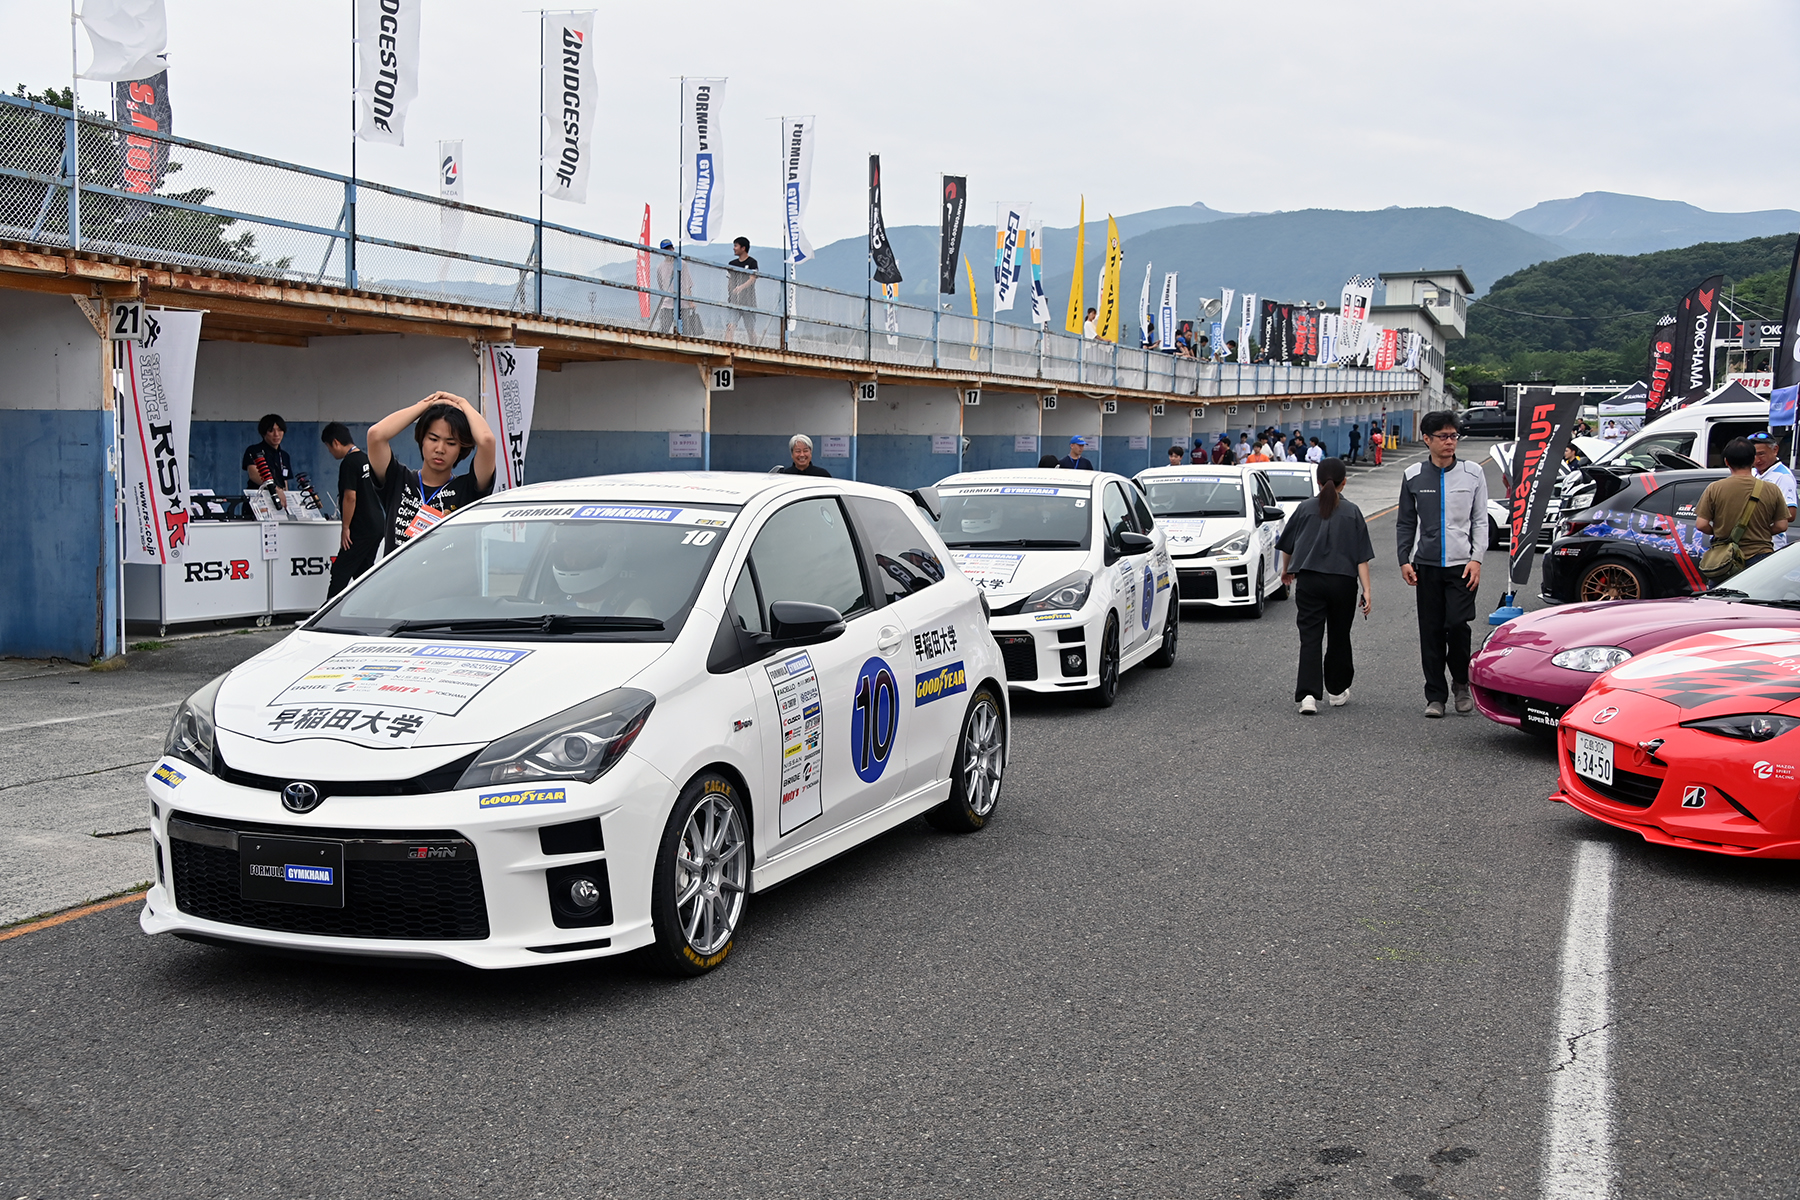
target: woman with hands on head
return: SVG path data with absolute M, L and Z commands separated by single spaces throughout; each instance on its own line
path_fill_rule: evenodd
M 390 520 L 386 536 L 386 552 L 423 533 L 452 512 L 489 494 L 495 479 L 497 442 L 484 418 L 465 398 L 439 390 L 410 406 L 388 415 L 369 429 L 367 452 L 374 478 Z M 410 424 L 424 464 L 417 472 L 394 461 L 390 441 Z M 473 452 L 472 467 L 461 476 L 454 475 L 454 468 Z

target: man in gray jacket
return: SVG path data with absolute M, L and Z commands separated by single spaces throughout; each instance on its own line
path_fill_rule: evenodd
M 1482 466 L 1455 457 L 1460 434 L 1453 412 L 1433 411 L 1422 417 L 1421 430 L 1430 452 L 1429 460 L 1408 467 L 1402 478 L 1397 517 L 1397 548 L 1403 579 L 1417 590 L 1417 611 L 1428 718 L 1442 718 L 1452 691 L 1458 713 L 1472 713 L 1474 705 L 1468 682 L 1471 650 L 1470 623 L 1476 615 L 1475 599 L 1486 542 L 1487 486 Z M 1447 666 L 1451 688 L 1444 682 Z

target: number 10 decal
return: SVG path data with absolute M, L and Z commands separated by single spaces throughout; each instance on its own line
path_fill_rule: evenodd
M 857 679 L 852 710 L 851 759 L 857 774 L 865 783 L 873 783 L 880 778 L 896 742 L 900 710 L 898 688 L 892 671 L 882 658 L 870 658 L 863 665 Z

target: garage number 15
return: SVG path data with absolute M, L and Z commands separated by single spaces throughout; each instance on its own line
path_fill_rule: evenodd
M 873 783 L 881 777 L 895 744 L 900 708 L 896 681 L 888 665 L 881 658 L 869 658 L 862 667 L 857 680 L 853 701 L 851 751 L 854 768 L 864 783 Z

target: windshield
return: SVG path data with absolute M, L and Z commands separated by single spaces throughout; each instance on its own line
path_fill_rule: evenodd
M 1242 485 L 1240 478 L 1195 478 L 1147 479 L 1143 481 L 1152 512 L 1155 517 L 1205 517 L 1244 516 L 1246 512 Z
M 998 485 L 982 487 L 938 489 L 943 514 L 936 525 L 946 545 L 955 548 L 1003 546 L 1054 549 L 1088 549 L 1091 529 L 1090 489 L 1018 485 Z
M 1309 498 L 1313 495 L 1310 473 L 1269 471 L 1264 473 L 1273 490 L 1275 498 L 1279 501 L 1302 500 Z
M 375 571 L 311 621 L 309 629 L 358 635 L 458 635 L 474 637 L 657 641 L 673 640 L 737 511 L 734 507 L 689 508 L 652 504 L 547 504 L 482 505 L 448 520 L 382 562 Z
M 1800 542 L 1780 550 L 1735 575 L 1708 594 L 1728 599 L 1745 599 L 1759 603 L 1800 606 Z

